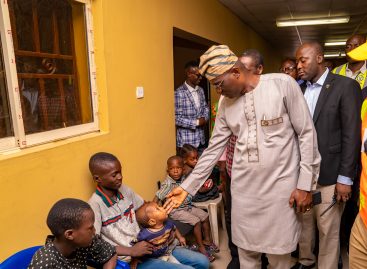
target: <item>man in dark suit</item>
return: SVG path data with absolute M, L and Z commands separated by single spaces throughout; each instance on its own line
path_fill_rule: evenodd
M 307 86 L 304 90 L 304 95 L 314 122 L 317 134 L 318 148 L 322 158 L 317 188 L 322 194 L 322 204 L 316 206 L 309 211 L 302 215 L 302 232 L 299 243 L 299 262 L 293 268 L 301 269 L 314 268 L 316 259 L 313 253 L 316 223 L 319 230 L 319 245 L 318 268 L 325 269 L 334 269 L 338 268 L 339 246 L 339 234 L 341 217 L 344 209 L 344 203 L 350 198 L 353 179 L 356 175 L 356 169 L 360 148 L 360 129 L 361 125 L 360 114 L 362 99 L 360 88 L 357 82 L 351 79 L 333 74 L 324 66 L 324 54 L 322 46 L 315 42 L 308 42 L 299 47 L 296 53 L 297 67 L 299 77 L 307 82 Z M 332 204 L 333 199 L 337 200 L 336 204 L 322 216 L 319 216 Z

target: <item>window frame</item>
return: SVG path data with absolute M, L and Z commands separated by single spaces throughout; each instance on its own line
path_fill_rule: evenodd
M 59 140 L 99 131 L 98 95 L 96 79 L 96 70 L 94 52 L 93 20 L 90 0 L 73 0 L 73 1 L 84 5 L 84 15 L 87 51 L 87 55 L 88 75 L 92 115 L 93 121 L 88 123 L 35 133 L 27 135 L 26 136 L 23 121 L 20 94 L 18 82 L 18 76 L 16 66 L 10 18 L 9 9 L 7 0 L 0 0 L 0 10 L 1 14 L 0 23 L 0 31 L 2 46 L 7 89 L 9 100 L 10 113 L 12 116 L 12 121 L 14 136 L 10 137 L 0 138 L 0 153 L 5 150 L 11 150 L 17 148 L 24 148 Z

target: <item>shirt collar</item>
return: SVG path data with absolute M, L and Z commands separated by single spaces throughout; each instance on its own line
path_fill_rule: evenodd
M 197 91 L 198 87 L 199 86 L 195 86 L 195 88 L 191 87 L 185 80 L 185 84 L 187 88 L 188 88 L 191 93 L 195 91 Z
M 107 207 L 111 207 L 112 206 L 120 200 L 124 199 L 124 197 L 119 190 L 118 192 L 117 190 L 117 201 L 112 200 L 109 196 L 108 197 L 98 185 L 96 189 L 96 194 L 101 197 L 102 201 L 106 204 Z
M 298 80 L 297 81 L 298 85 L 300 85 L 304 83 L 304 80 L 300 79 Z
M 357 71 L 354 73 L 354 74 L 360 72 L 364 73 L 367 69 L 366 65 L 366 61 L 364 61 L 364 63 L 362 67 Z M 347 63 L 347 67 L 346 67 L 348 71 L 350 71 L 353 75 L 352 69 L 351 71 L 349 68 L 349 63 Z
M 328 68 L 324 68 L 326 69 L 323 74 L 318 80 L 317 82 L 313 83 L 312 83 L 309 81 L 307 81 L 307 87 L 311 86 L 312 85 L 324 86 L 323 85 L 329 72 L 329 69 Z
M 182 177 L 178 180 L 177 181 L 175 180 L 167 174 L 167 178 L 171 183 L 176 184 L 181 184 L 184 178 L 183 174 Z

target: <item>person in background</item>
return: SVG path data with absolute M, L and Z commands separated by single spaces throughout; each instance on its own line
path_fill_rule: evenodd
M 366 60 L 358 61 L 353 59 L 348 56 L 348 53 L 366 42 L 366 37 L 363 35 L 357 34 L 350 37 L 346 42 L 345 50 L 347 63 L 346 63 L 335 68 L 332 72 L 339 75 L 348 77 L 356 80 L 360 85 L 361 90 L 367 86 L 366 76 L 367 72 L 366 65 Z
M 297 65 L 295 60 L 288 58 L 284 60 L 283 60 L 281 64 L 280 71 L 282 73 L 284 73 L 290 76 L 295 79 L 302 90 L 305 89 L 306 86 L 305 81 L 299 78 L 297 70 Z
M 298 79 L 297 70 L 296 62 L 292 59 L 286 58 L 288 59 L 283 60 L 281 64 L 281 66 L 279 70 L 280 72 L 288 75 L 292 77 L 296 80 Z
M 205 132 L 204 128 L 209 119 L 209 108 L 205 99 L 204 91 L 199 85 L 201 78 L 198 68 L 198 64 L 194 61 L 190 61 L 185 66 L 185 72 L 186 78 L 184 83 L 175 90 L 175 119 L 177 132 L 176 137 L 176 141 L 177 153 L 179 153 L 179 149 L 185 144 L 190 144 L 198 148 L 200 155 L 204 149 L 206 144 L 205 137 Z
M 218 198 L 219 196 L 219 192 L 218 188 L 216 184 L 212 178 L 208 178 L 204 184 L 199 190 L 196 194 L 196 195 L 192 197 L 192 201 L 195 203 L 196 202 L 202 202 Z M 184 165 L 183 173 L 185 177 L 189 176 L 189 175 L 192 171 L 196 165 L 198 160 L 198 152 L 196 148 L 190 145 L 186 144 L 181 148 L 180 155 L 183 159 Z
M 255 49 L 246 49 L 242 54 L 239 58 L 239 59 L 244 66 L 249 69 L 255 74 L 260 75 L 263 73 L 264 67 L 264 62 L 263 57 L 259 51 Z
M 351 58 L 348 54 L 350 52 L 354 49 L 358 47 L 366 42 L 366 37 L 363 35 L 357 34 L 352 36 L 347 40 L 345 50 L 347 63 L 346 63 L 335 68 L 332 72 L 339 75 L 348 77 L 356 80 L 359 84 L 362 91 L 362 96 L 367 96 L 367 73 L 366 60 L 356 60 Z M 364 102 L 362 106 L 361 115 L 365 114 L 367 110 L 367 102 Z
M 332 71 L 334 68 L 334 62 L 331 60 L 325 60 L 324 62 L 324 66 L 330 70 L 328 71 Z

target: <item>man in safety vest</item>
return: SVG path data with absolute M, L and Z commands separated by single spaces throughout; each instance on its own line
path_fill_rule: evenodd
M 349 57 L 348 53 L 366 42 L 366 37 L 359 34 L 357 34 L 352 36 L 346 41 L 346 45 L 345 50 L 347 63 L 346 63 L 335 68 L 332 72 L 344 76 L 349 77 L 356 80 L 360 84 L 363 96 L 367 96 L 367 78 L 366 80 L 367 75 L 366 60 L 356 60 Z M 367 101 L 362 106 L 362 115 L 367 111 Z
M 361 152 L 362 170 L 360 180 L 360 202 L 359 206 L 360 210 L 357 216 L 351 232 L 350 240 L 349 261 L 351 269 L 359 269 L 366 268 L 367 262 L 367 207 L 366 203 L 367 195 L 367 134 L 367 113 L 362 111 L 362 126 L 361 130 L 362 134 L 362 148 Z M 367 43 L 364 43 L 357 48 L 353 50 L 348 53 L 348 57 L 357 61 L 365 61 L 367 58 Z M 366 94 L 362 97 L 366 98 Z

